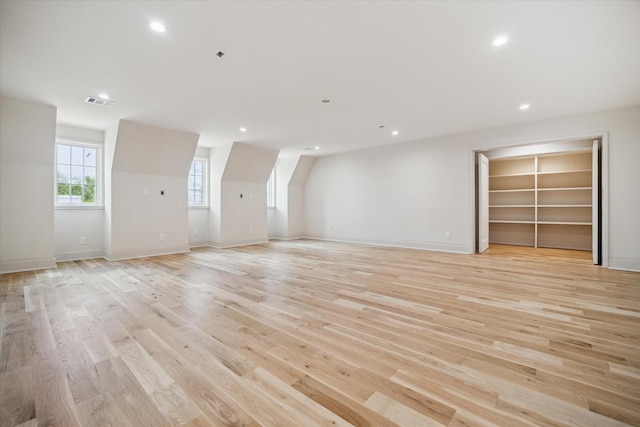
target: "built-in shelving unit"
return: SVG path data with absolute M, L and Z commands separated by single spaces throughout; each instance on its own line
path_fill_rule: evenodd
M 592 249 L 593 190 L 592 185 L 592 151 L 581 151 L 489 160 L 489 242 L 495 243 L 541 247 L 549 247 L 588 250 Z

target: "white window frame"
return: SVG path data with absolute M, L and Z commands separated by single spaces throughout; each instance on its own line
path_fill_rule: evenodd
M 276 180 L 275 167 L 274 167 L 269 178 L 267 182 L 267 208 L 276 208 Z
M 187 176 L 187 182 L 188 204 L 189 208 L 209 208 L 208 186 L 209 188 L 208 175 L 208 159 L 203 157 L 194 157 L 189 173 Z M 192 176 L 191 171 L 193 170 L 193 166 L 196 161 L 202 162 L 202 180 L 203 204 L 192 204 L 189 198 L 189 192 L 191 189 L 190 185 Z
M 104 202 L 103 155 L 104 145 L 100 143 L 61 138 L 56 138 L 55 144 L 54 165 L 54 207 L 57 209 L 104 209 Z M 92 148 L 96 150 L 96 173 L 94 194 L 95 198 L 95 203 L 89 203 L 79 202 L 58 203 L 58 144 L 87 148 Z

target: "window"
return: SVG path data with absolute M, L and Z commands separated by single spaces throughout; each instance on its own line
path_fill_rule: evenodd
M 56 153 L 55 157 L 56 167 L 55 205 L 60 206 L 101 206 L 101 152 L 102 146 L 98 144 L 83 143 L 58 140 L 56 144 Z
M 267 205 L 269 208 L 273 208 L 276 206 L 276 202 L 275 179 L 275 168 L 274 168 L 271 173 L 271 174 L 267 183 Z
M 207 159 L 194 159 L 192 163 L 188 178 L 188 202 L 189 206 L 208 206 L 206 186 L 207 170 Z

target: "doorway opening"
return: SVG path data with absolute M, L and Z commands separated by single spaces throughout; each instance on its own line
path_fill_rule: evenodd
M 475 253 L 482 253 L 491 245 L 501 244 L 513 247 L 550 248 L 578 250 L 591 252 L 593 263 L 607 267 L 608 256 L 607 155 L 607 134 L 600 134 L 580 138 L 532 143 L 515 146 L 478 150 L 474 152 L 475 201 L 474 220 L 475 229 L 474 244 Z

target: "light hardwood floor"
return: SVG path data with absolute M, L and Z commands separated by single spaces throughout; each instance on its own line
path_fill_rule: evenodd
M 177 425 L 286 426 L 344 425 L 459 426 L 593 426 L 640 425 L 640 274 L 605 269 L 589 264 L 589 253 L 568 251 L 493 246 L 487 253 L 473 256 L 301 240 L 223 250 L 203 248 L 184 254 L 115 262 L 96 260 L 62 263 L 54 270 L 0 275 L 0 426 L 34 426 L 173 426 Z

